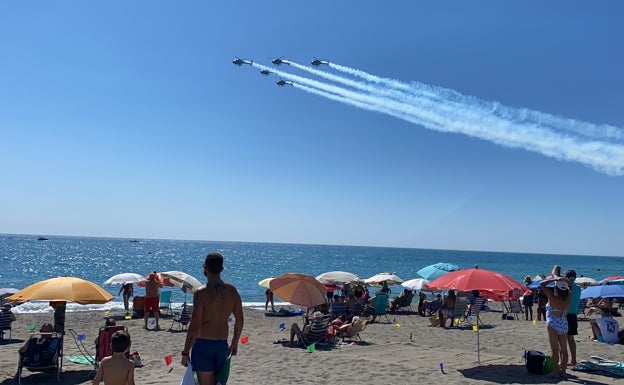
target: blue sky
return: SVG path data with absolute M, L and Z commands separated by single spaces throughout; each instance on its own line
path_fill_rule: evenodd
M 488 1 L 397 2 L 390 6 L 375 2 L 190 1 L 181 3 L 146 1 L 96 3 L 48 1 L 0 3 L 0 161 L 2 165 L 0 232 L 15 233 L 338 244 L 624 256 L 623 217 L 624 176 L 609 176 L 582 163 L 561 161 L 522 149 L 510 148 L 461 134 L 437 132 L 378 112 L 365 111 L 289 87 L 276 87 L 276 76 L 262 77 L 255 68 L 231 65 L 235 56 L 266 64 L 279 55 L 305 65 L 314 57 L 408 83 L 412 81 L 452 89 L 463 94 L 517 108 L 527 108 L 582 121 L 624 128 L 624 58 L 621 46 L 624 36 L 621 2 L 530 1 L 519 3 Z M 284 70 L 303 76 L 311 75 L 282 66 Z

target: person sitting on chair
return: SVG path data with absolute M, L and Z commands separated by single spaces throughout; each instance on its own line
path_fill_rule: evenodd
M 620 342 L 619 335 L 618 336 L 619 326 L 618 321 L 610 316 L 604 316 L 599 318 L 590 320 L 590 324 L 592 329 L 592 335 L 590 338 L 590 340 L 601 342 L 605 342 L 609 344 L 616 344 Z
M 438 312 L 439 322 L 440 327 L 446 327 L 446 319 L 450 318 L 451 322 L 450 326 L 452 327 L 454 322 L 453 318 L 453 314 L 456 300 L 456 296 L 454 290 L 449 290 L 447 297 L 444 300 L 442 306 Z
M 402 293 L 391 301 L 390 311 L 394 311 L 398 309 L 397 308 L 401 307 L 406 301 L 410 294 L 410 290 L 408 289 L 404 289 Z
M 2 306 L 0 314 L 0 323 L 4 328 L 9 329 L 10 329 L 11 322 L 16 321 L 16 316 L 12 313 L 11 309 L 11 305 L 7 303 Z M 0 339 L 4 338 L 3 337 L 3 332 L 4 331 L 0 330 Z
M 591 306 L 587 306 L 591 308 L 587 312 L 587 316 L 597 313 L 603 317 L 607 317 L 611 316 L 612 306 L 612 301 L 608 298 L 594 298 Z
M 42 343 L 45 340 L 52 338 L 52 333 L 54 329 L 53 325 L 49 323 L 45 323 L 41 326 L 40 331 L 41 334 L 37 341 L 38 344 Z M 23 361 L 23 359 L 28 350 L 29 342 L 31 342 L 27 339 L 23 346 L 19 348 L 18 353 L 19 353 L 18 364 L 21 368 Z
M 315 311 L 312 315 L 307 324 L 301 329 L 297 323 L 293 323 L 291 327 L 290 334 L 290 345 L 294 347 L 294 339 L 297 334 L 305 334 L 309 332 L 312 323 L 320 321 L 323 317 L 323 313 L 319 311 Z

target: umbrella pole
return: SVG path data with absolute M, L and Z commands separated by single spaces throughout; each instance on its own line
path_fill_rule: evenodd
M 477 325 L 477 332 L 476 330 L 477 337 L 477 344 L 478 362 L 479 367 L 480 365 L 480 344 L 479 331 L 478 322 Z

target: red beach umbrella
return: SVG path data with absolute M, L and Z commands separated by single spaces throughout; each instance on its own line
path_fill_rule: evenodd
M 429 290 L 439 291 L 440 290 L 451 290 L 466 291 L 479 290 L 482 295 L 495 300 L 510 299 L 517 299 L 525 292 L 525 286 L 512 278 L 504 274 L 484 269 L 465 269 L 456 271 L 450 272 L 430 282 L 427 286 Z
M 157 277 L 157 281 L 161 283 L 164 286 L 176 286 L 170 280 L 159 273 L 156 274 Z M 144 278 L 146 279 L 137 283 L 137 286 L 144 287 L 145 287 L 146 283 L 146 282 L 149 278 L 149 274 Z

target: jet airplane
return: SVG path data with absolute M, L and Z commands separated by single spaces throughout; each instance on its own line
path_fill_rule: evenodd
M 279 66 L 282 64 L 285 64 L 290 65 L 290 64 L 287 60 L 283 60 L 283 57 L 281 57 L 273 60 L 272 61 L 273 64 Z
M 270 71 L 265 69 L 263 70 L 262 70 L 259 72 L 263 75 L 268 75 L 272 72 Z
M 291 85 L 292 87 L 293 83 L 293 82 L 282 80 L 284 79 L 280 79 L 280 80 L 276 82 L 277 85 L 282 87 L 286 85 Z
M 253 61 L 251 60 L 244 60 L 237 57 L 236 58 L 236 59 L 231 62 L 236 65 L 241 66 L 244 64 L 252 65 L 253 63 Z
M 314 60 L 310 63 L 314 66 L 318 67 L 322 64 L 327 65 L 329 64 L 329 61 L 320 60 L 316 58 L 314 58 Z

